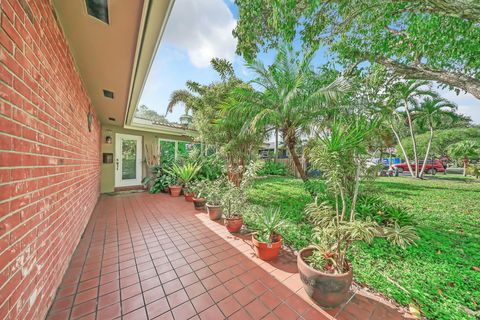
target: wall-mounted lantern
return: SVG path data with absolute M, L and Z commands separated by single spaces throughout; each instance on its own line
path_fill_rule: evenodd
M 112 137 L 110 136 L 106 136 L 105 141 L 106 144 L 112 144 Z

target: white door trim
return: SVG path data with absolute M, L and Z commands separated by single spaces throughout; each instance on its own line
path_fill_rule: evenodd
M 115 187 L 119 187 L 134 186 L 141 185 L 142 177 L 142 136 L 133 135 L 116 133 L 115 140 Z M 136 140 L 136 179 L 122 179 L 122 140 Z

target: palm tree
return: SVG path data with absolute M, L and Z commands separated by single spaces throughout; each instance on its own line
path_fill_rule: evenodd
M 422 168 L 419 174 L 420 177 L 423 177 L 424 172 L 430 151 L 433 138 L 434 134 L 434 128 L 435 124 L 439 121 L 444 120 L 446 115 L 454 118 L 455 114 L 453 111 L 457 109 L 456 105 L 448 101 L 441 98 L 427 98 L 419 105 L 415 106 L 412 112 L 415 118 L 419 121 L 425 122 L 428 126 L 430 134 L 429 139 L 427 145 L 425 156 Z
M 418 105 L 418 100 L 423 97 L 427 96 L 436 98 L 439 94 L 425 87 L 429 85 L 429 81 L 408 80 L 410 81 L 401 81 L 396 83 L 392 86 L 393 92 L 392 98 L 397 108 L 405 113 L 410 136 L 412 140 L 412 144 L 415 164 L 415 173 L 412 169 L 407 156 L 404 150 L 402 150 L 406 159 L 407 164 L 413 177 L 418 178 L 420 177 L 419 172 L 419 165 L 415 134 L 413 126 L 412 108 Z M 398 136 L 396 140 L 400 140 Z
M 240 88 L 247 91 L 252 90 L 249 86 L 236 77 L 231 63 L 224 59 L 214 58 L 211 62 L 212 68 L 218 73 L 221 80 L 207 85 L 203 85 L 193 81 L 187 81 L 186 85 L 188 90 L 177 90 L 172 93 L 166 112 L 171 112 L 175 106 L 182 102 L 185 106 L 186 112 L 193 110 L 193 124 L 199 135 L 199 139 L 205 143 L 217 147 L 226 155 L 228 176 L 231 181 L 238 185 L 242 179 L 247 158 L 259 143 L 263 141 L 263 137 L 255 132 L 243 132 L 242 128 L 246 121 L 243 115 L 230 112 L 228 110 L 235 107 L 238 103 L 231 93 L 236 89 Z
M 470 159 L 479 155 L 480 153 L 480 148 L 479 144 L 475 141 L 471 140 L 466 140 L 454 144 L 450 146 L 449 151 L 450 155 L 458 159 L 462 159 L 464 168 L 463 172 L 463 176 L 466 176 L 466 174 Z
M 307 175 L 301 163 L 296 149 L 301 133 L 305 133 L 314 120 L 319 118 L 323 111 L 322 107 L 337 101 L 341 92 L 345 91 L 347 85 L 342 81 L 334 81 L 323 87 L 325 80 L 311 69 L 311 63 L 313 56 L 313 51 L 304 53 L 301 58 L 294 52 L 291 46 L 284 45 L 279 48 L 273 65 L 266 67 L 261 61 L 257 60 L 247 64 L 247 67 L 255 73 L 257 77 L 252 82 L 254 86 L 260 87 L 262 91 L 242 90 L 237 91 L 239 99 L 248 102 L 241 106 L 251 119 L 248 124 L 248 130 L 264 130 L 268 128 L 278 129 L 282 136 L 284 142 L 288 149 L 297 170 L 303 180 L 307 181 Z

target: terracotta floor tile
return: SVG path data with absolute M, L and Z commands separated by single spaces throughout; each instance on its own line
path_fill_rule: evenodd
M 282 302 L 275 294 L 270 291 L 266 291 L 260 298 L 260 299 L 264 305 L 265 305 L 272 310 L 282 303 Z
M 205 292 L 206 290 L 201 282 L 197 282 L 185 288 L 185 290 L 190 299 L 191 299 Z
M 255 319 L 261 319 L 270 312 L 270 308 L 269 310 L 259 299 L 255 299 L 247 305 L 245 306 L 245 310 Z
M 224 285 L 220 285 L 208 291 L 213 300 L 217 302 L 222 300 L 228 296 L 230 295 L 230 293 Z
M 172 314 L 173 314 L 175 320 L 184 320 L 188 319 L 192 317 L 196 314 L 196 312 L 193 306 L 190 302 L 186 302 L 183 304 L 178 306 L 172 310 Z
M 221 281 L 214 275 L 211 276 L 205 279 L 201 280 L 201 281 L 206 289 L 209 290 L 214 288 L 221 284 Z
M 218 307 L 215 305 L 212 306 L 206 310 L 200 313 L 200 319 L 205 320 L 221 320 L 225 318 L 225 317 Z
M 173 198 L 166 194 L 133 193 L 114 196 L 102 196 L 75 251 L 47 319 L 74 319 L 113 319 L 123 313 L 123 319 L 176 319 L 242 319 L 296 319 L 302 316 L 305 320 L 314 319 L 322 320 L 329 319 L 325 312 L 315 305 L 301 288 L 296 265 L 296 256 L 289 251 L 282 251 L 278 259 L 268 263 L 254 257 L 249 235 L 229 234 L 221 222 L 211 221 L 206 214 L 195 210 L 183 197 Z M 378 307 L 378 302 L 370 299 L 357 298 L 340 315 L 343 320 L 353 320 L 354 316 L 369 314 L 378 319 L 400 319 L 398 313 L 385 307 Z
M 296 319 L 300 316 L 292 310 L 289 306 L 283 303 L 284 304 L 279 305 L 274 311 L 275 314 L 279 319 L 286 320 Z
M 96 299 L 98 295 L 98 288 L 95 287 L 85 291 L 78 293 L 77 294 L 75 298 L 74 305 L 78 305 L 92 299 Z
M 148 320 L 148 317 L 145 308 L 141 308 L 122 316 L 122 320 Z
M 168 282 L 162 285 L 163 289 L 164 290 L 166 295 L 168 295 L 179 290 L 183 288 L 182 284 L 179 279 L 175 279 L 173 280 Z
M 217 304 L 225 316 L 229 316 L 237 311 L 241 308 L 241 305 L 232 297 L 234 296 L 230 296 L 225 299 L 221 301 Z
M 112 304 L 116 303 L 120 301 L 120 291 L 114 291 L 114 292 L 101 296 L 98 299 L 98 309 L 101 309 Z
M 174 308 L 183 303 L 189 300 L 189 299 L 184 289 L 179 290 L 167 296 L 167 299 L 171 308 Z
M 159 286 L 161 283 L 158 277 L 153 277 L 146 280 L 140 282 L 142 290 L 142 291 L 146 291 L 155 287 Z
M 97 301 L 95 300 L 89 300 L 89 301 L 73 307 L 72 311 L 71 316 L 74 319 L 80 318 L 82 316 L 86 315 L 95 311 Z
M 122 301 L 121 303 L 122 305 L 122 314 L 126 314 L 135 310 L 145 305 L 144 301 L 143 296 L 144 295 L 141 294 L 137 295 Z
M 149 318 L 152 319 L 170 310 L 170 308 L 166 298 L 162 298 L 160 299 L 155 301 L 147 305 L 146 307 L 148 315 Z
M 97 315 L 97 319 L 100 320 L 114 319 L 121 316 L 121 307 L 120 303 L 115 303 L 105 308 L 98 310 Z
M 235 293 L 233 295 L 238 302 L 243 306 L 245 306 L 252 301 L 258 297 L 247 288 L 243 288 Z
M 250 315 L 243 309 L 240 309 L 228 318 L 230 320 L 243 320 L 252 319 Z M 253 319 L 256 320 L 258 319 Z
M 204 293 L 192 299 L 191 300 L 192 303 L 198 314 L 199 313 L 203 311 L 210 307 L 214 304 L 214 302 L 208 293 Z

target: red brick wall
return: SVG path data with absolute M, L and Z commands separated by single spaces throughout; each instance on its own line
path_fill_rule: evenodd
M 0 319 L 42 319 L 46 314 L 72 254 L 80 238 L 99 196 L 100 156 L 100 126 L 94 115 L 91 133 L 87 126 L 87 112 L 93 110 L 76 68 L 65 38 L 55 19 L 49 0 L 0 0 L 0 241 Z

